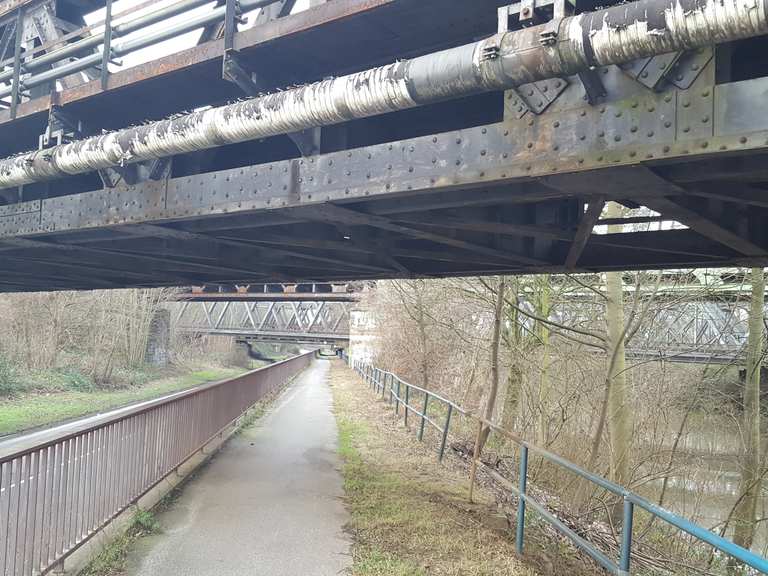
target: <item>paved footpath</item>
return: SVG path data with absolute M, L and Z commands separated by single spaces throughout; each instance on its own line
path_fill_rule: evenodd
M 316 360 L 278 399 L 271 410 L 256 425 L 230 440 L 216 457 L 187 485 L 176 503 L 159 517 L 164 533 L 143 540 L 138 548 L 129 555 L 127 576 L 173 575 L 178 576 L 329 576 L 342 573 L 350 564 L 349 541 L 342 529 L 348 518 L 342 501 L 343 490 L 339 459 L 336 452 L 337 433 L 328 381 L 329 361 Z

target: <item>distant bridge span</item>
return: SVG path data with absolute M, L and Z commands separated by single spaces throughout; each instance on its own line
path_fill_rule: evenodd
M 287 294 L 272 294 L 269 299 L 244 299 L 234 298 L 199 300 L 185 300 L 170 304 L 175 329 L 181 332 L 227 336 L 239 339 L 278 343 L 287 342 L 305 344 L 330 344 L 342 347 L 348 346 L 353 334 L 351 313 L 359 304 L 353 299 L 323 299 L 333 294 L 320 295 L 304 294 L 286 298 Z M 730 302 L 704 299 L 665 306 L 650 316 L 637 332 L 627 350 L 627 356 L 636 360 L 662 360 L 687 363 L 731 364 L 743 360 L 745 344 L 747 340 L 747 325 L 739 307 Z M 575 319 L 567 313 L 589 313 L 577 299 L 572 307 L 556 319 L 565 324 Z M 358 313 L 365 317 L 365 309 L 359 309 Z
M 174 326 L 177 331 L 198 334 L 229 336 L 239 339 L 279 343 L 319 344 L 345 346 L 350 340 L 350 311 L 353 301 L 348 298 L 344 300 L 311 299 L 307 300 L 285 299 L 286 294 L 279 294 L 270 301 L 257 300 L 193 301 L 176 302 L 170 305 Z

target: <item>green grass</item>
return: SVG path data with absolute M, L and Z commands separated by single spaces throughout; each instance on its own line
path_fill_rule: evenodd
M 391 426 L 390 406 L 371 401 L 370 393 L 361 387 L 357 377 L 339 363 L 331 367 L 331 379 L 338 430 L 338 451 L 344 462 L 343 471 L 345 499 L 351 518 L 346 528 L 353 538 L 351 576 L 531 576 L 535 573 L 515 556 L 514 540 L 507 529 L 498 529 L 498 510 L 488 497 L 479 497 L 480 502 L 472 504 L 467 501 L 467 473 L 437 463 L 435 456 L 401 428 Z
M 355 574 L 369 576 L 423 576 L 425 573 L 421 568 L 414 566 L 395 557 L 391 554 L 371 548 L 365 553 L 356 558 L 355 569 Z
M 0 435 L 5 435 L 56 422 L 107 410 L 135 402 L 151 399 L 212 381 L 233 377 L 242 373 L 242 369 L 220 368 L 195 371 L 188 374 L 164 378 L 128 388 L 115 390 L 98 390 L 84 383 L 76 382 L 74 386 L 64 386 L 70 390 L 47 393 L 23 395 L 0 401 Z M 51 388 L 55 390 L 62 388 L 54 384 Z M 75 388 L 82 383 L 82 389 Z
M 137 540 L 149 534 L 157 534 L 162 531 L 160 525 L 152 511 L 138 509 L 135 513 L 130 525 L 125 533 L 116 538 L 99 553 L 84 569 L 79 572 L 78 576 L 116 576 L 123 573 L 131 546 Z
M 406 526 L 412 521 L 418 521 L 417 510 L 408 506 L 404 494 L 409 490 L 405 483 L 399 482 L 396 476 L 389 474 L 375 474 L 360 456 L 354 444 L 363 440 L 368 431 L 366 425 L 338 416 L 339 440 L 338 450 L 344 461 L 344 486 L 353 517 L 352 528 L 359 533 L 365 531 L 376 533 L 377 527 L 402 525 Z M 353 573 L 357 576 L 422 576 L 426 573 L 416 564 L 383 550 L 372 541 L 362 543 L 359 539 L 353 554 L 354 560 Z

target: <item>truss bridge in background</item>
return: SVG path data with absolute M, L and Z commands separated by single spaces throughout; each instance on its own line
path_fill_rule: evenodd
M 326 294 L 324 299 L 316 300 L 275 299 L 271 301 L 253 300 L 202 301 L 198 300 L 177 302 L 170 305 L 174 330 L 181 332 L 234 337 L 239 340 L 260 341 L 272 343 L 292 343 L 313 345 L 346 346 L 350 337 L 350 310 L 354 303 L 351 299 L 326 299 L 332 294 Z

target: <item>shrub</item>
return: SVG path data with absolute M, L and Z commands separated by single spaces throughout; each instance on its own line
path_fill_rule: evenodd
M 89 392 L 94 390 L 94 385 L 91 379 L 78 370 L 70 368 L 63 368 L 58 370 L 58 371 L 62 378 L 66 389 L 82 392 Z
M 23 387 L 21 380 L 20 380 L 16 371 L 10 361 L 0 354 L 0 397 L 9 397 L 21 391 Z
M 134 534 L 156 534 L 161 532 L 161 526 L 154 514 L 150 511 L 146 510 L 138 509 L 134 515 L 132 527 L 130 531 Z

